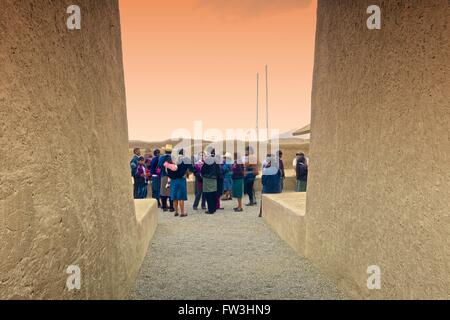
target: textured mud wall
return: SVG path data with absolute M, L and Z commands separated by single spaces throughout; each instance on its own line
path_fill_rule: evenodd
M 449 4 L 447 0 L 406 1 L 318 0 L 318 22 L 312 112 L 311 172 L 307 208 L 307 256 L 329 273 L 348 296 L 359 298 L 450 298 L 450 107 Z M 367 6 L 378 3 L 382 10 L 382 29 L 371 31 L 366 28 Z M 382 290 L 367 290 L 367 268 L 371 265 L 378 265 L 381 269 Z
M 132 199 L 127 150 L 128 141 L 118 4 L 116 0 L 101 1 L 77 0 L 82 12 L 82 30 L 68 31 L 66 25 L 66 10 L 72 1 L 26 0 L 2 0 L 0 12 L 0 267 L 0 298 L 120 298 L 126 295 L 138 269 L 140 245 L 136 243 L 138 228 Z M 77 264 L 81 269 L 82 290 L 69 292 L 66 288 L 66 267 Z

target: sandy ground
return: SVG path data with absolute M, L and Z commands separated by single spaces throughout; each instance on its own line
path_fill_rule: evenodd
M 343 298 L 334 286 L 326 279 L 306 260 L 299 256 L 270 229 L 258 215 L 259 207 L 246 208 L 244 213 L 235 213 L 231 210 L 235 205 L 234 201 L 224 202 L 225 210 L 213 215 L 206 215 L 203 211 L 193 212 L 189 205 L 190 216 L 186 218 L 176 218 L 171 214 L 161 212 L 158 228 L 146 258 L 144 262 L 134 290 L 131 294 L 131 299 L 212 299 L 216 300 L 227 299 L 336 299 Z

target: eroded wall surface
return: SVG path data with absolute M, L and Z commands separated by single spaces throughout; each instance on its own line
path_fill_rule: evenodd
M 137 243 L 138 229 L 132 197 L 127 151 L 128 139 L 121 45 L 119 10 L 117 1 L 78 0 L 82 15 L 82 30 L 70 31 L 66 28 L 67 8 L 73 2 L 62 0 L 2 0 L 0 12 L 0 260 L 0 298 L 125 298 L 139 267 L 141 244 Z M 81 290 L 68 291 L 66 287 L 66 267 L 77 264 L 81 270 Z
M 317 37 L 312 105 L 311 175 L 308 187 L 307 220 L 307 256 L 332 277 L 350 298 L 450 298 L 450 122 L 450 107 L 449 4 L 447 0 L 380 0 L 376 1 L 358 0 L 319 0 Z M 382 8 L 382 29 L 370 31 L 366 28 L 367 6 L 377 4 Z M 367 267 L 376 264 L 381 268 L 381 290 L 367 290 Z

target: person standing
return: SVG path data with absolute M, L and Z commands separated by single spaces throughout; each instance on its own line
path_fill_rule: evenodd
M 232 190 L 232 197 L 236 199 L 238 206 L 232 210 L 236 212 L 243 212 L 242 200 L 244 192 L 244 167 L 243 163 L 236 152 L 234 155 L 234 162 L 232 166 L 232 183 L 233 181 Z
M 160 174 L 161 176 L 160 193 L 161 205 L 164 212 L 170 211 L 171 212 L 175 212 L 172 199 L 170 199 L 170 184 L 168 175 L 166 169 L 164 165 L 167 162 L 172 162 L 172 156 L 171 158 L 172 149 L 172 145 L 166 145 L 165 154 L 161 156 L 158 162 L 158 166 L 161 172 Z M 170 208 L 167 207 L 167 203 L 168 199 L 170 204 Z
M 232 194 L 231 196 L 232 186 L 232 175 L 233 177 L 232 167 L 233 161 L 230 153 L 226 153 L 224 157 L 224 162 L 222 168 L 224 179 L 223 187 L 224 191 L 224 196 L 222 200 L 227 201 L 232 200 Z
M 195 187 L 195 197 L 193 206 L 193 210 L 197 210 L 201 199 L 201 208 L 202 210 L 206 210 L 206 199 L 204 195 L 203 194 L 203 179 L 201 174 L 201 170 L 204 163 L 205 157 L 204 151 L 199 154 L 199 158 L 198 161 L 194 164 L 194 168 L 195 184 L 194 189 Z
M 253 155 L 253 150 L 249 145 L 246 149 L 246 153 L 244 159 L 244 189 L 249 198 L 249 203 L 245 206 L 254 206 L 257 204 L 254 195 L 254 183 L 258 174 L 259 174 L 257 164 L 257 158 Z
M 174 204 L 175 213 L 175 217 L 188 217 L 187 212 L 185 212 L 185 203 L 188 199 L 187 192 L 187 176 L 190 170 L 192 172 L 191 160 L 187 157 L 184 156 L 184 151 L 182 148 L 179 152 L 177 160 L 175 164 L 168 162 L 164 163 L 170 180 L 170 197 Z
M 280 192 L 283 192 L 284 188 L 285 173 L 285 169 L 284 164 L 282 157 L 283 157 L 283 152 L 280 150 L 277 155 L 278 155 L 279 163 L 279 168 L 281 175 L 279 180 L 280 188 Z
M 217 193 L 217 180 L 220 174 L 220 170 L 219 165 L 216 161 L 215 151 L 213 148 L 210 153 L 206 156 L 205 161 L 203 165 L 201 170 L 201 174 L 203 179 L 203 193 L 206 199 L 207 205 L 207 214 L 214 214 L 217 209 L 216 199 Z
M 219 210 L 224 210 L 224 209 L 221 205 L 221 198 L 224 192 L 224 184 L 223 165 L 223 159 L 218 155 L 216 155 L 216 162 L 218 166 L 218 171 L 217 184 L 216 203 L 216 209 Z
M 281 176 L 281 172 L 276 165 L 276 158 L 269 154 L 263 164 L 262 177 L 262 192 L 265 194 L 274 194 L 281 193 L 281 186 L 280 182 Z
M 145 158 L 141 156 L 138 160 L 138 164 L 137 168 L 135 172 L 135 177 L 134 177 L 136 188 L 136 194 L 135 199 L 146 199 L 148 194 L 147 191 L 148 186 L 148 182 L 147 177 L 148 179 L 147 170 L 145 164 Z
M 297 162 L 296 169 L 296 176 L 297 180 L 296 191 L 299 192 L 306 192 L 307 190 L 308 169 L 308 166 L 306 162 L 307 162 L 305 156 L 300 156 Z
M 133 196 L 136 200 L 137 194 L 137 185 L 135 177 L 136 177 L 136 173 L 138 166 L 139 159 L 141 156 L 141 152 L 140 148 L 135 148 L 133 151 L 133 157 L 130 162 L 130 167 L 131 175 L 133 178 Z
M 294 170 L 296 170 L 297 164 L 297 163 L 299 159 L 302 154 L 303 153 L 296 153 L 296 155 L 294 159 L 293 158 L 293 163 L 292 163 Z
M 160 157 L 160 150 L 155 148 L 154 152 L 154 156 L 150 164 L 150 171 L 152 183 L 152 198 L 156 200 L 158 204 L 158 208 L 161 208 L 160 193 L 161 183 L 160 179 L 161 180 L 160 176 L 161 172 L 160 167 L 159 169 L 158 164 Z

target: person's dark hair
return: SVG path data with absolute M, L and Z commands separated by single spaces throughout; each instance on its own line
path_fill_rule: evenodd
M 153 154 L 154 154 L 155 157 L 160 155 L 160 150 L 159 149 L 155 149 Z
M 280 149 L 277 154 L 279 155 L 277 156 L 282 156 L 283 154 L 283 153 Z
M 298 160 L 300 163 L 306 164 L 306 159 L 304 155 L 301 155 Z
M 140 151 L 140 148 L 134 148 L 133 151 L 134 155 L 135 154 L 139 153 L 137 152 Z
M 184 155 L 184 149 L 180 149 L 178 153 L 180 155 Z
M 236 151 L 234 154 L 234 160 L 238 160 L 239 155 Z
M 145 161 L 145 158 L 141 156 L 141 157 L 138 158 L 138 161 Z

